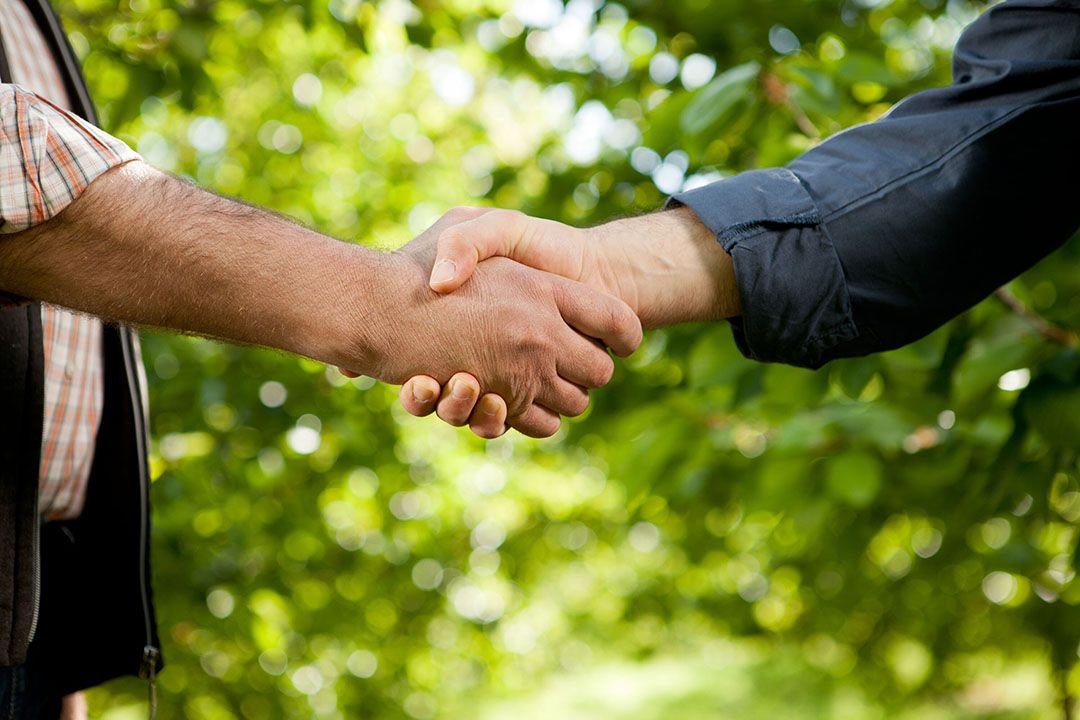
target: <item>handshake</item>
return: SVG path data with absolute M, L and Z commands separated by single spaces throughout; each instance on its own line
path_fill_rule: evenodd
M 355 377 L 361 369 L 387 382 L 403 384 L 399 398 L 407 411 L 420 417 L 435 412 L 448 424 L 469 426 L 479 437 L 496 438 L 511 427 L 531 437 L 547 437 L 558 431 L 561 416 L 579 416 L 589 406 L 588 390 L 606 385 L 615 369 L 608 348 L 621 358 L 634 353 L 642 339 L 642 328 L 734 316 L 739 310 L 730 258 L 690 209 L 682 208 L 582 229 L 505 210 L 455 208 L 404 248 L 386 257 L 388 276 L 395 279 L 394 300 L 370 304 L 365 326 L 380 329 L 353 366 L 341 365 L 342 373 Z
M 21 240 L 0 245 L 0 292 L 40 300 L 98 317 L 280 349 L 402 386 L 401 401 L 415 416 L 436 413 L 449 424 L 470 426 L 480 437 L 497 437 L 512 427 L 529 436 L 546 437 L 558 431 L 561 416 L 580 415 L 588 407 L 588 390 L 606 385 L 615 370 L 608 350 L 627 357 L 641 344 L 642 328 L 725 318 L 740 314 L 732 262 L 710 229 L 689 208 L 681 207 L 582 229 L 505 210 L 457 207 L 401 250 L 385 254 L 341 242 L 268 213 L 205 192 L 134 160 L 100 176 L 61 215 L 15 235 Z

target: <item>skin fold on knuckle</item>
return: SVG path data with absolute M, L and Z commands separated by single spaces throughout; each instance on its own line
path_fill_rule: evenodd
M 445 259 L 455 259 L 469 243 L 465 231 L 458 225 L 445 229 L 440 235 L 438 240 L 439 256 Z
M 455 206 L 446 212 L 441 218 L 447 222 L 457 224 L 472 219 L 478 215 L 478 208 L 467 206 Z
M 533 403 L 537 392 L 532 383 L 526 378 L 521 378 L 512 384 L 513 390 L 508 394 L 500 393 L 505 399 L 507 407 L 507 417 L 514 418 L 524 415 L 529 409 Z
M 622 307 L 612 303 L 607 306 L 605 317 L 605 327 L 617 344 L 616 350 L 623 355 L 628 354 L 636 349 L 635 336 L 640 331 L 636 328 L 637 318 L 628 314 Z
M 522 425 L 530 427 L 536 427 L 537 423 L 544 419 L 544 415 L 535 404 L 540 393 L 540 383 L 536 382 L 531 378 L 523 377 L 518 386 L 521 393 L 512 400 L 508 400 L 508 424 L 520 430 Z
M 498 229 L 503 232 L 508 232 L 524 220 L 526 216 L 521 211 L 510 209 L 496 209 L 489 214 L 492 222 L 497 224 Z
M 499 382 L 485 387 L 485 391 L 502 397 L 506 408 L 506 417 L 511 419 L 519 417 L 528 411 L 533 402 L 538 390 L 532 374 L 532 365 L 521 358 L 513 355 L 504 355 L 502 361 L 498 360 L 497 352 L 492 361 L 500 363 L 494 367 L 502 367 L 499 376 Z

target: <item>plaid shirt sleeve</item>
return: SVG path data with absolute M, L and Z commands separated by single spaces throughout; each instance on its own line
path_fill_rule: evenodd
M 0 84 L 0 232 L 10 233 L 28 229 L 55 216 L 81 195 L 93 180 L 110 169 L 140 157 L 124 143 L 38 95 L 14 84 Z

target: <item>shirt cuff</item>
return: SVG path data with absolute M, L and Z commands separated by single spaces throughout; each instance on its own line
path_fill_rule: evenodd
M 688 206 L 716 235 L 723 248 L 731 255 L 743 314 L 731 322 L 736 343 L 743 355 L 756 360 L 816 368 L 833 358 L 829 350 L 859 335 L 853 318 L 845 274 L 816 204 L 797 177 L 788 169 L 776 168 L 746 172 L 673 197 L 670 202 Z
M 0 84 L 0 232 L 9 233 L 28 229 L 53 217 L 69 205 L 100 175 L 117 166 L 140 157 L 126 144 L 47 100 L 17 85 Z

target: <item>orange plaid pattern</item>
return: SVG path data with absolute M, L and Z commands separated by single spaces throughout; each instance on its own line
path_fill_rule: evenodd
M 128 146 L 66 111 L 69 101 L 59 70 L 30 13 L 19 0 L 0 0 L 0 28 L 12 75 L 0 87 L 0 232 L 17 232 L 50 219 L 78 197 L 95 178 L 111 168 L 138 157 Z M 72 518 L 81 513 L 103 404 L 102 327 L 99 320 L 45 304 L 42 308 L 45 374 L 45 408 L 39 493 L 41 512 L 50 519 Z

